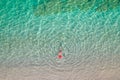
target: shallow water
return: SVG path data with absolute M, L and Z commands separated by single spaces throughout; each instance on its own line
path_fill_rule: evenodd
M 55 14 L 50 14 L 53 12 L 50 12 L 45 15 L 40 15 L 42 14 L 36 15 L 35 12 L 35 6 L 39 6 L 40 5 L 39 1 L 35 0 L 36 1 L 30 0 L 25 1 L 21 0 L 13 0 L 9 1 L 5 0 L 1 0 L 0 3 L 0 66 L 13 67 L 18 67 L 39 66 L 37 67 L 44 66 L 58 71 L 70 71 L 75 69 L 82 70 L 88 68 L 92 70 L 95 69 L 118 69 L 120 66 L 119 59 L 120 61 L 120 10 L 120 6 L 117 6 L 117 7 L 113 9 L 100 11 L 96 11 L 96 6 L 93 6 L 93 8 L 87 9 L 79 9 L 71 11 L 65 12 L 59 12 Z M 59 60 L 57 56 L 59 49 L 62 49 L 63 53 L 63 58 Z M 75 79 L 78 80 L 80 79 Z

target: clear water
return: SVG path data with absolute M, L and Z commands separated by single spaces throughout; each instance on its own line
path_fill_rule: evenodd
M 93 6 L 93 8 L 86 10 L 81 10 L 77 9 L 70 12 L 60 12 L 56 14 L 49 14 L 36 16 L 34 7 L 39 6 L 40 2 L 37 0 L 1 0 L 0 3 L 0 65 L 13 66 L 32 66 L 36 65 L 37 66 L 41 66 L 48 65 L 53 68 L 60 69 L 83 68 L 92 65 L 91 67 L 97 67 L 101 68 L 109 66 L 115 68 L 120 66 L 119 59 L 120 61 L 120 6 L 117 7 L 113 9 L 105 11 L 96 11 L 97 3 Z M 62 48 L 64 58 L 61 60 L 57 59 L 57 55 L 60 48 Z

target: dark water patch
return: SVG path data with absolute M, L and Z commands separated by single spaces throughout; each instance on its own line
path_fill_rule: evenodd
M 48 1 L 42 1 L 44 2 L 40 3 L 34 7 L 34 13 L 36 16 L 45 15 L 56 14 L 70 12 L 68 13 L 78 10 L 86 11 L 91 10 L 92 10 L 96 9 L 94 10 L 100 12 L 112 10 L 118 8 L 120 4 L 120 0 L 105 0 L 101 1 L 95 0 L 51 0 L 53 1 L 49 0 L 50 1 L 46 0 Z
M 93 7 L 91 6 L 94 6 L 95 0 L 90 1 L 92 0 L 80 0 L 82 1 L 78 0 L 54 0 L 56 1 L 52 0 L 54 1 L 50 1 L 44 4 L 44 1 L 43 4 L 39 4 L 35 7 L 37 8 L 34 8 L 34 14 L 37 15 L 42 15 L 55 14 L 67 12 L 71 12 L 76 10 L 80 10 L 78 9 L 83 10 L 87 10 Z
M 99 5 L 96 10 L 102 12 L 102 11 L 106 11 L 114 9 L 120 6 L 120 0 L 103 0 L 102 2 L 97 5 Z

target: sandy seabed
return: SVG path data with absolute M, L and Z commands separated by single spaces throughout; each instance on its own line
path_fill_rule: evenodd
M 104 69 L 95 69 L 85 68 L 80 70 L 78 69 L 72 69 L 67 71 L 63 71 L 52 69 L 51 70 L 49 66 L 44 67 L 46 66 L 42 67 L 34 66 L 29 67 L 31 66 L 27 67 L 0 67 L 0 80 L 120 80 L 120 68 L 112 69 L 108 68 Z

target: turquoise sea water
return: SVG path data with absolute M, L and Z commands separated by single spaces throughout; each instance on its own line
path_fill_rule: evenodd
M 119 59 L 120 61 L 120 6 L 117 7 L 113 9 L 106 11 L 96 11 L 95 9 L 97 5 L 90 9 L 86 10 L 75 10 L 71 12 L 62 12 L 55 14 L 49 14 L 36 16 L 34 13 L 35 13 L 34 7 L 38 6 L 41 3 L 37 0 L 26 0 L 28 1 L 20 0 L 1 0 L 0 3 L 0 65 L 14 66 L 27 65 L 48 65 L 52 67 L 57 68 L 61 67 L 61 69 L 69 66 L 70 68 L 81 66 L 93 65 L 97 67 L 99 64 L 99 67 L 106 66 L 116 67 L 120 66 Z M 59 61 L 56 56 L 60 48 L 62 48 L 64 57 L 63 59 Z

